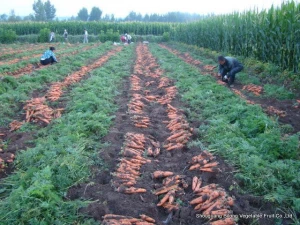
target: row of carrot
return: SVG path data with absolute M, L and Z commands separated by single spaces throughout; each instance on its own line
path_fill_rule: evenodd
M 26 66 L 11 72 L 9 71 L 3 74 L 6 75 L 10 75 L 15 77 L 18 78 L 25 74 L 28 74 L 35 70 L 37 70 L 37 68 L 41 68 L 40 69 L 47 67 L 48 66 L 43 66 L 38 62 L 37 61 L 37 66 L 34 65 L 30 63 L 31 64 L 26 65 Z M 59 54 L 60 57 L 71 55 L 69 54 L 74 55 L 82 51 L 86 51 L 90 49 L 95 47 L 97 45 L 92 45 L 94 46 L 87 46 L 81 49 L 78 49 L 74 51 L 65 53 L 63 54 Z
M 144 214 L 141 214 L 139 219 L 128 216 L 117 215 L 113 214 L 106 214 L 103 218 L 103 225 L 151 225 L 155 224 L 156 221 L 152 218 Z
M 46 104 L 46 100 L 49 100 L 53 102 L 59 99 L 63 93 L 63 89 L 77 82 L 78 82 L 92 70 L 102 65 L 113 55 L 118 52 L 123 48 L 119 47 L 109 52 L 104 56 L 99 59 L 92 64 L 87 66 L 83 66 L 80 70 L 75 72 L 67 77 L 61 82 L 57 82 L 52 84 L 47 92 L 44 97 L 33 98 L 27 101 L 23 109 L 25 110 L 26 114 L 25 122 L 43 122 L 49 124 L 52 120 L 61 116 L 61 112 L 65 109 L 52 109 Z M 13 121 L 10 125 L 12 131 L 19 129 L 24 122 Z
M 146 192 L 146 189 L 134 187 L 141 174 L 140 172 L 142 165 L 146 164 L 151 162 L 151 160 L 145 158 L 144 155 L 151 157 L 157 157 L 160 153 L 160 144 L 150 135 L 146 137 L 144 134 L 132 133 L 127 133 L 125 136 L 124 146 L 123 147 L 122 154 L 123 158 L 121 158 L 116 170 L 113 174 L 114 179 L 112 180 L 112 184 L 118 192 L 129 194 L 140 193 Z
M 242 90 L 245 90 L 253 93 L 254 95 L 259 96 L 261 95 L 263 91 L 263 87 L 257 85 L 251 84 L 243 86 Z M 163 48 L 166 49 L 182 59 L 188 63 L 193 65 L 195 66 L 199 66 L 199 64 L 190 59 L 186 60 L 185 58 L 181 56 L 180 52 L 177 51 L 164 45 L 159 45 Z M 266 109 L 266 112 L 270 114 L 274 114 L 280 117 L 284 117 L 288 114 L 286 112 L 275 108 L 276 107 L 270 106 Z M 248 104 L 256 104 L 252 101 L 247 99 L 247 97 L 241 93 L 242 92 L 238 90 L 233 88 L 233 92 L 241 97 L 241 98 L 245 99 Z M 211 65 L 202 66 L 204 67 L 202 68 L 206 71 L 211 73 L 217 67 L 215 66 Z M 226 85 L 226 83 L 225 83 L 220 80 L 216 81 L 221 85 Z M 212 74 L 217 77 L 217 74 L 215 73 Z

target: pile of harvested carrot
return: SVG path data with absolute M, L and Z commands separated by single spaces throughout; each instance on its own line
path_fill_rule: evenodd
M 166 49 L 174 54 L 186 62 L 193 65 L 198 66 L 202 64 L 202 62 L 193 58 L 194 57 L 191 57 L 189 53 L 182 54 L 184 55 L 182 57 L 181 53 L 176 50 L 174 50 L 164 45 L 160 44 L 160 47 L 164 48 L 165 49 Z
M 184 57 L 180 57 L 183 59 L 187 62 L 196 66 L 200 65 L 201 63 L 202 65 L 202 62 L 198 60 L 193 59 L 187 52 L 186 54 L 185 52 Z
M 37 122 L 41 121 L 47 123 L 45 124 L 49 124 L 53 118 L 58 118 L 61 116 L 61 112 L 65 109 L 56 109 L 54 110 L 45 104 L 46 98 L 44 97 L 40 97 L 42 98 L 34 98 L 30 100 L 26 101 L 26 105 L 22 108 L 26 111 L 26 122 Z
M 103 218 L 103 225 L 155 225 L 156 220 L 144 214 L 140 215 L 140 219 L 135 218 L 128 216 L 117 215 L 111 214 L 106 214 Z
M 144 112 L 145 105 L 142 101 L 144 98 L 141 96 L 137 94 L 134 94 L 132 97 L 131 101 L 128 104 L 128 110 L 129 114 L 143 114 Z
M 216 69 L 214 68 L 217 68 L 217 66 L 209 65 L 204 65 L 203 68 L 205 71 L 212 72 Z
M 141 86 L 140 84 L 141 80 L 138 76 L 134 75 L 131 75 L 130 79 L 131 83 L 131 90 L 135 91 L 139 91 L 141 90 Z
M 127 133 L 125 136 L 125 140 L 123 148 L 123 153 L 122 151 L 123 158 L 121 158 L 116 172 L 112 174 L 114 178 L 112 184 L 118 192 L 129 194 L 139 193 L 143 193 L 147 191 L 146 189 L 132 187 L 136 185 L 137 181 L 141 174 L 140 173 L 141 166 L 152 161 L 144 158 L 146 138 L 143 134 Z
M 244 99 L 248 99 L 246 97 L 242 92 L 238 90 L 233 88 L 232 90 L 235 94 Z
M 166 87 L 171 85 L 171 80 L 170 79 L 166 77 L 162 77 L 162 79 L 161 77 L 159 83 L 158 88 L 161 88 Z
M 156 101 L 163 105 L 170 104 L 175 97 L 177 93 L 177 88 L 174 86 L 170 86 L 172 87 L 165 88 L 165 92 L 167 93 Z
M 248 84 L 250 85 L 245 85 L 243 88 L 243 90 L 245 90 L 249 91 L 253 93 L 257 96 L 260 96 L 263 90 L 264 89 L 260 86 L 252 84 Z
M 0 159 L 0 169 L 4 169 L 6 167 L 6 163 L 12 163 L 14 161 L 15 157 L 16 156 L 12 153 L 3 153 L 1 147 L 0 149 L 1 150 L 0 153 L 1 153 L 0 156 L 1 156 Z
M 234 204 L 234 200 L 232 197 L 228 196 L 226 192 L 223 188 L 219 187 L 215 184 L 210 184 L 201 188 L 202 182 L 201 178 L 194 177 L 192 183 L 192 189 L 196 197 L 189 203 L 194 207 L 195 212 L 200 212 L 204 215 L 210 217 L 210 221 L 217 220 L 209 224 L 213 225 L 217 225 L 221 224 L 228 225 L 234 225 L 235 223 L 233 217 L 229 217 L 229 215 L 232 215 L 232 211 L 230 209 Z
M 179 205 L 180 204 L 176 203 L 176 198 L 182 195 L 184 195 L 184 189 L 188 188 L 188 183 L 183 179 L 187 177 L 183 175 L 174 175 L 174 173 L 169 171 L 155 171 L 152 175 L 153 180 L 154 179 L 163 179 L 162 181 L 162 185 L 155 185 L 156 189 L 154 193 L 155 195 L 159 196 L 160 199 L 156 206 L 162 207 L 169 211 L 170 212 L 175 211 L 179 209 Z
M 150 118 L 146 116 L 142 116 L 134 115 L 135 116 L 131 117 L 131 119 L 136 127 L 141 128 L 148 128 L 150 124 Z
M 266 113 L 273 114 L 274 114 L 280 117 L 285 117 L 287 114 L 285 111 L 279 110 L 272 106 L 269 106 L 266 111 L 268 112 Z
M 171 132 L 171 136 L 167 138 L 164 147 L 168 151 L 176 149 L 182 149 L 188 141 L 192 135 L 191 133 L 192 129 L 190 128 L 188 123 L 184 117 L 183 113 L 174 107 L 169 104 L 167 106 L 168 116 L 170 120 L 171 121 L 165 121 L 166 124 L 167 122 L 167 127 Z
M 21 127 L 24 123 L 25 122 L 20 122 L 16 120 L 12 121 L 9 125 L 10 129 L 10 132 L 20 129 Z
M 212 154 L 207 151 L 200 152 L 202 153 L 198 155 L 193 157 L 190 163 L 190 165 L 191 165 L 189 169 L 190 171 L 195 170 L 199 170 L 205 172 L 220 172 L 220 169 L 216 166 L 218 166 L 218 162 L 215 161 L 216 159 Z

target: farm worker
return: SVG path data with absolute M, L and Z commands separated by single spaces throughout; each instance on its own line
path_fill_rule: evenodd
M 228 84 L 230 87 L 234 87 L 233 82 L 234 84 L 235 79 L 235 75 L 242 70 L 243 70 L 243 65 L 236 59 L 232 57 L 228 57 L 220 56 L 218 57 L 219 67 L 219 73 L 218 75 L 222 77 L 222 81 L 228 83 Z
M 54 42 L 55 40 L 55 33 L 52 31 L 51 30 L 50 37 L 50 42 Z
M 55 48 L 54 47 L 50 47 L 49 50 L 46 51 L 42 56 L 40 60 L 40 62 L 42 65 L 46 65 L 55 63 L 55 62 L 57 63 L 58 62 L 55 56 L 54 52 Z
M 126 36 L 124 35 L 122 35 L 121 38 L 120 38 L 122 43 L 125 43 L 126 41 Z
M 128 44 L 132 43 L 131 42 L 132 37 L 131 36 L 130 34 L 126 34 L 126 36 Z
M 88 33 L 86 29 L 84 29 L 84 38 L 83 43 L 88 43 Z
M 65 28 L 63 36 L 66 42 L 68 42 L 68 33 L 66 29 Z

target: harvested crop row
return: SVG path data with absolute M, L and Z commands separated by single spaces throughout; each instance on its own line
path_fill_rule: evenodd
M 52 119 L 60 116 L 60 114 L 52 110 L 49 106 L 45 105 L 46 100 L 49 100 L 53 102 L 59 99 L 63 93 L 63 89 L 77 82 L 78 82 L 92 70 L 101 66 L 106 62 L 107 62 L 109 58 L 121 50 L 123 48 L 117 48 L 107 53 L 107 54 L 88 66 L 84 66 L 79 70 L 67 77 L 61 82 L 57 82 L 51 85 L 48 91 L 44 97 L 36 98 L 27 101 L 25 106 L 23 108 L 26 112 L 26 122 L 36 122 L 41 121 L 46 123 L 50 123 Z M 59 109 L 60 112 L 64 109 Z
M 127 216 L 116 215 L 112 214 L 106 214 L 103 218 L 103 225 L 151 225 L 155 224 L 156 221 L 152 218 L 144 214 L 140 215 L 140 219 L 135 218 Z
M 112 181 L 112 185 L 114 186 L 116 191 L 127 194 L 142 193 L 146 193 L 147 189 L 134 187 L 137 183 L 137 181 L 141 175 L 140 170 L 143 165 L 147 163 L 151 163 L 151 160 L 144 158 L 145 153 L 145 149 L 147 149 L 146 155 L 155 157 L 158 156 L 160 152 L 159 143 L 156 142 L 153 137 L 149 136 L 150 137 L 145 137 L 145 135 L 136 133 L 127 133 L 125 136 L 125 140 L 122 153 L 123 158 L 120 159 L 120 162 L 115 172 L 112 174 L 114 178 Z
M 7 56 L 14 55 L 26 52 L 27 53 L 29 51 L 35 51 L 44 49 L 46 47 L 43 45 L 37 45 L 37 46 L 32 44 L 31 45 L 26 47 L 26 49 L 21 49 L 17 50 L 13 49 L 1 49 L 2 54 L 1 52 L 0 55 L 0 59 L 3 58 L 7 58 Z M 54 46 L 58 46 L 56 45 L 58 44 L 54 45 Z
M 63 88 L 66 88 L 72 84 L 78 82 L 91 71 L 101 66 L 106 62 L 107 62 L 109 58 L 118 52 L 122 50 L 122 46 L 114 49 L 110 51 L 105 55 L 90 65 L 82 67 L 80 70 L 65 78 L 65 80 L 61 82 L 57 82 L 51 85 L 48 92 L 43 97 L 33 98 L 27 101 L 23 108 L 26 113 L 24 121 L 17 121 L 15 120 L 11 122 L 9 126 L 11 131 L 15 131 L 21 128 L 23 124 L 31 122 L 37 123 L 41 122 L 42 123 L 48 124 L 54 119 L 59 118 L 64 110 L 63 108 L 59 108 L 55 109 L 52 108 L 47 105 L 47 100 L 56 101 L 60 98 L 63 93 Z
M 11 72 L 7 72 L 2 74 L 3 75 L 7 75 L 12 76 L 16 78 L 18 78 L 25 74 L 27 74 L 32 73 L 32 72 L 37 70 L 42 69 L 49 66 L 50 65 L 42 66 L 38 61 L 35 65 L 33 64 L 29 64 L 23 67 Z M 63 57 L 71 55 L 73 55 L 77 54 L 82 51 L 86 51 L 95 47 L 97 47 L 97 45 L 92 45 L 94 46 L 87 46 L 81 49 L 76 50 L 71 52 L 65 52 L 62 54 L 56 54 L 60 57 Z
M 172 53 L 181 59 L 188 63 L 197 67 L 202 64 L 194 60 L 191 56 L 187 57 L 183 57 L 181 53 L 180 52 L 169 47 L 164 45 L 159 45 L 160 47 L 165 49 Z M 251 92 L 256 96 L 260 96 L 264 89 L 260 86 L 252 84 L 249 85 L 245 85 L 242 89 L 243 90 Z M 268 107 L 265 111 L 270 114 L 274 114 L 280 117 L 285 117 L 287 112 L 279 110 L 272 106 Z M 218 75 L 212 71 L 216 68 L 216 66 L 208 65 L 204 65 L 203 68 L 204 72 L 208 72 L 214 76 L 218 78 Z M 256 104 L 252 101 L 247 99 L 248 98 L 244 95 L 238 90 L 234 88 L 232 88 L 233 92 L 238 95 L 242 98 L 249 104 Z M 227 84 L 223 82 L 218 79 L 217 83 L 221 85 L 225 85 Z M 186 55 L 187 54 L 183 55 L 186 56 Z

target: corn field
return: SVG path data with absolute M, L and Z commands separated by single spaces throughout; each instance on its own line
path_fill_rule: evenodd
M 165 23 L 153 23 L 131 22 L 88 22 L 72 21 L 67 22 L 27 22 L 5 23 L 0 23 L 0 27 L 6 30 L 10 29 L 16 32 L 17 35 L 21 35 L 38 34 L 41 29 L 47 28 L 55 32 L 59 33 L 63 33 L 64 29 L 68 30 L 69 34 L 76 35 L 83 34 L 83 30 L 86 29 L 88 30 L 89 34 L 93 34 L 98 35 L 102 31 L 106 33 L 109 29 L 115 31 L 113 32 L 126 33 L 124 32 L 131 33 L 138 35 L 163 35 L 164 32 L 169 32 L 172 27 L 177 24 Z
M 176 29 L 172 30 L 171 36 L 174 40 L 214 50 L 248 57 L 254 57 L 265 62 L 272 62 L 279 66 L 283 69 L 287 69 L 295 72 L 299 72 L 300 47 L 300 4 L 292 1 L 286 3 L 282 3 L 281 7 L 277 8 L 273 7 L 268 10 L 263 11 L 253 10 L 240 13 L 236 12 L 229 15 L 213 16 L 209 17 L 198 22 L 178 25 Z

